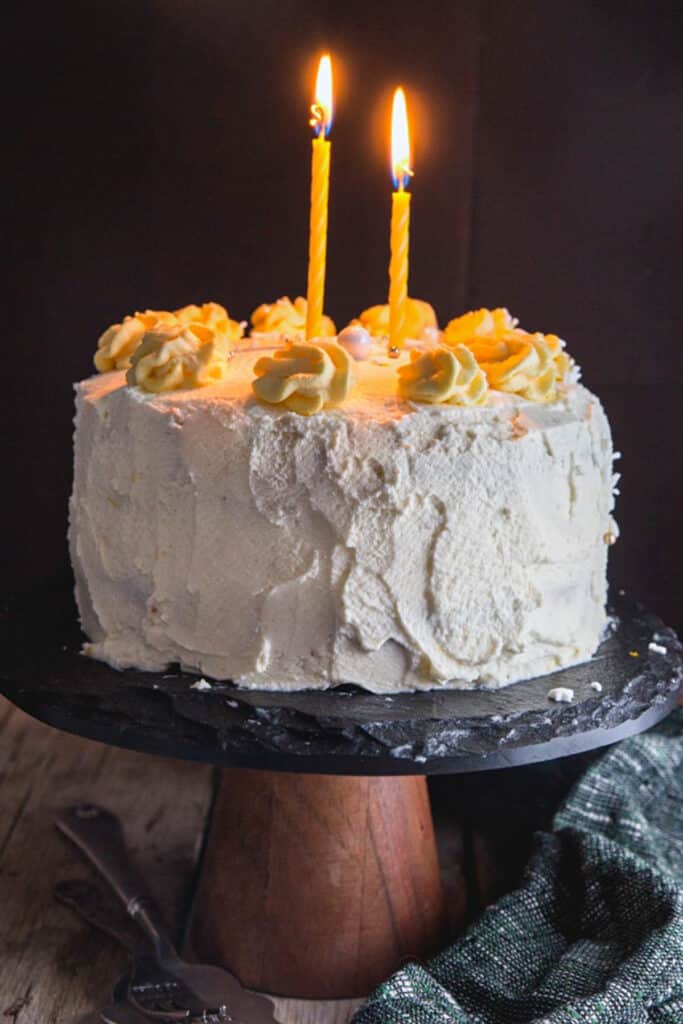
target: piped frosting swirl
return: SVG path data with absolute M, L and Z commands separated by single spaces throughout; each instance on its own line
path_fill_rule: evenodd
M 470 311 L 450 321 L 444 331 L 444 342 L 451 346 L 459 344 L 469 344 L 474 338 L 502 338 L 517 327 L 518 320 L 512 316 L 506 308 L 496 308 L 492 310 L 482 308 L 478 310 Z
M 498 350 L 498 358 L 488 361 L 481 352 L 474 350 L 479 362 L 486 375 L 490 385 L 495 390 L 513 393 L 532 401 L 549 401 L 556 397 L 556 369 L 552 354 L 542 334 L 528 336 L 526 339 L 511 338 L 501 344 L 505 346 L 505 351 Z
M 405 338 L 419 340 L 435 335 L 438 330 L 436 314 L 432 306 L 425 301 L 409 297 L 406 301 L 405 330 Z M 368 308 L 359 314 L 358 321 L 373 337 L 389 337 L 390 313 L 389 304 L 380 304 Z
M 238 341 L 244 333 L 244 324 L 231 319 L 226 308 L 216 302 L 206 302 L 201 305 L 191 304 L 176 310 L 174 315 L 181 323 L 186 324 L 198 323 L 211 328 L 220 334 L 225 335 L 230 342 Z
M 127 383 L 152 393 L 158 393 L 200 387 L 221 381 L 226 376 L 229 353 L 226 335 L 200 323 L 183 324 L 177 323 L 158 323 L 144 335 L 141 343 L 132 356 L 131 365 L 126 375 Z
M 399 393 L 408 400 L 427 403 L 445 403 L 461 405 L 480 405 L 485 399 L 488 388 L 486 377 L 470 351 L 463 344 L 451 349 L 441 346 L 429 350 L 421 354 L 415 350 L 411 354 L 411 362 L 398 369 Z
M 172 312 L 164 310 L 148 310 L 125 317 L 122 322 L 111 325 L 99 338 L 93 364 L 99 372 L 109 372 L 115 370 L 126 370 L 130 367 L 132 356 L 141 343 L 145 334 L 159 324 L 179 324 L 186 325 L 195 323 L 212 328 L 216 333 L 224 336 L 230 342 L 236 342 L 243 334 L 243 325 L 230 318 L 224 306 L 214 302 L 208 302 L 201 305 L 191 304 L 180 308 Z
M 451 321 L 444 331 L 443 343 L 452 349 L 462 344 L 469 349 L 486 375 L 490 387 L 495 390 L 513 393 L 533 401 L 550 401 L 556 397 L 558 382 L 565 380 L 572 365 L 570 358 L 564 350 L 564 343 L 557 335 L 527 332 L 517 327 L 517 322 L 504 307 L 492 310 L 484 309 L 468 313 Z
M 293 302 L 286 295 L 272 303 L 265 303 L 256 308 L 251 315 L 252 329 L 254 333 L 271 334 L 290 341 L 304 341 L 306 329 L 307 299 L 299 295 Z M 334 322 L 327 316 L 323 316 L 321 322 L 321 337 L 332 337 L 337 334 Z
M 346 399 L 353 381 L 352 359 L 346 351 L 334 341 L 314 343 L 289 343 L 272 357 L 264 357 L 258 360 L 254 367 L 256 377 L 252 384 L 253 391 L 260 400 L 272 405 L 284 405 L 287 409 L 305 416 L 315 414 L 327 406 L 339 404 Z
M 100 373 L 128 369 L 133 354 L 138 347 L 146 331 L 150 330 L 156 323 L 174 322 L 175 318 L 172 313 L 165 311 L 146 310 L 145 312 L 137 312 L 124 318 L 122 322 L 113 324 L 99 337 L 94 358 L 95 367 Z

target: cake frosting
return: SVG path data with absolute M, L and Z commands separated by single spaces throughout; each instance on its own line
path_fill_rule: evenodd
M 274 302 L 261 304 L 251 315 L 252 333 L 257 337 L 269 337 L 275 340 L 303 341 L 305 337 L 307 310 L 307 299 L 299 295 L 293 302 L 285 295 Z M 329 317 L 323 316 L 321 320 L 321 333 L 326 336 L 332 336 L 336 334 L 335 324 Z
M 271 356 L 265 356 L 258 360 L 254 367 L 255 380 L 251 383 L 254 393 L 268 404 L 279 405 L 302 415 L 310 415 L 320 412 L 323 408 L 341 404 L 347 397 L 354 380 L 352 366 L 353 360 L 344 348 L 335 342 L 318 339 L 316 344 L 288 343 Z
M 407 337 L 412 339 L 433 341 L 438 335 L 438 327 L 436 314 L 432 306 L 423 300 L 412 298 L 407 298 L 406 302 L 404 331 Z M 390 326 L 390 313 L 388 304 L 380 304 L 368 308 L 359 314 L 358 321 L 374 337 L 384 339 L 388 338 Z
M 131 356 L 126 378 L 127 385 L 136 386 L 148 392 L 157 393 L 200 387 L 222 380 L 228 372 L 228 361 L 232 353 L 225 335 L 201 323 L 172 323 L 160 322 L 147 331 L 139 346 Z
M 488 390 L 487 377 L 468 348 L 462 344 L 451 350 L 441 345 L 422 353 L 416 350 L 411 351 L 411 361 L 398 368 L 399 392 L 404 398 L 432 404 L 445 403 L 464 405 L 474 405 L 484 403 Z
M 447 326 L 437 343 L 390 359 L 380 344 L 359 359 L 337 357 L 345 335 L 307 346 L 325 352 L 330 364 L 310 352 L 307 373 L 320 375 L 321 387 L 283 389 L 303 368 L 285 364 L 305 357 L 293 346 L 234 339 L 222 378 L 157 393 L 127 381 L 125 370 L 113 368 L 76 385 L 75 476 L 70 509 L 70 544 L 87 653 L 118 668 L 161 670 L 174 662 L 209 677 L 262 689 L 293 689 L 355 683 L 378 693 L 444 687 L 499 686 L 590 658 L 605 624 L 607 545 L 615 535 L 610 427 L 598 399 L 575 380 L 561 342 L 548 335 L 525 335 L 493 310 L 487 331 Z M 287 402 L 296 393 L 323 397 L 302 407 Z M 271 390 L 259 395 L 259 382 L 270 375 Z

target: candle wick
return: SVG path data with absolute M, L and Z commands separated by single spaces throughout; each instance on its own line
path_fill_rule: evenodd
M 404 192 L 409 179 L 415 174 L 412 169 L 408 166 L 407 161 L 403 161 L 397 166 L 395 174 L 396 190 L 400 193 Z
M 329 126 L 327 122 L 326 113 L 326 108 L 321 104 L 315 103 L 311 105 L 311 113 L 310 126 L 314 128 L 316 137 L 326 137 Z

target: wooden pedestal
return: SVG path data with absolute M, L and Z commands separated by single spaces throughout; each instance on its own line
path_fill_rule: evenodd
M 425 777 L 350 777 L 280 773 L 225 769 L 215 807 L 188 939 L 198 958 L 228 966 L 246 986 L 272 994 L 316 998 L 363 996 L 408 958 L 433 952 L 444 939 L 445 911 Z

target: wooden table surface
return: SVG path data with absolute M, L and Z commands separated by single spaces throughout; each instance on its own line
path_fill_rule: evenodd
M 36 722 L 0 697 L 0 960 L 0 1020 L 9 1024 L 69 1024 L 103 1003 L 114 981 L 125 969 L 126 956 L 109 938 L 95 931 L 54 900 L 51 892 L 56 882 L 70 878 L 93 879 L 91 869 L 53 826 L 54 811 L 65 805 L 86 800 L 108 806 L 123 819 L 131 851 L 148 878 L 153 892 L 180 935 L 191 902 L 197 865 L 213 795 L 215 776 L 212 767 L 130 752 L 71 736 Z M 345 1024 L 360 1001 L 325 1003 L 276 999 L 276 1014 L 281 1024 Z

